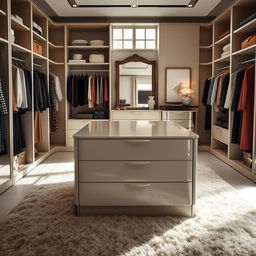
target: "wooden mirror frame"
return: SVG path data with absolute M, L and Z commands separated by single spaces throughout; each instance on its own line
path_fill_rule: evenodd
M 120 94 L 119 85 L 120 85 L 119 80 L 120 71 L 119 70 L 120 65 L 127 64 L 125 63 L 132 62 L 142 62 L 152 66 L 152 95 L 153 97 L 154 95 L 156 104 L 155 105 L 155 109 L 157 109 L 158 103 L 158 97 L 157 92 L 158 92 L 157 88 L 156 73 L 156 61 L 151 61 L 147 59 L 136 54 L 133 55 L 121 61 L 115 61 L 115 65 L 116 79 L 115 83 L 116 91 L 116 104 L 115 102 L 116 108 L 121 105 L 119 105 L 120 98 Z M 129 107 L 126 109 L 146 109 L 144 108 L 135 108 Z

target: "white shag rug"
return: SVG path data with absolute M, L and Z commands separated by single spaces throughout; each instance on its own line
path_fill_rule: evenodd
M 12 212 L 4 223 L 0 224 L 0 256 L 7 256 L 45 256 L 149 256 L 196 255 L 251 256 L 256 255 L 256 209 L 242 199 L 232 187 L 210 169 L 203 169 L 199 164 L 198 179 L 198 196 L 196 216 L 192 218 L 166 217 L 97 216 L 77 217 L 73 214 L 74 207 L 73 182 L 66 182 L 57 184 L 62 174 L 47 184 L 41 185 L 25 198 Z M 68 181 L 74 177 L 70 171 Z

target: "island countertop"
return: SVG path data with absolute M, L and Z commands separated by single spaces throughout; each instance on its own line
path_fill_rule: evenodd
M 147 138 L 154 139 L 167 139 L 165 138 L 174 139 L 197 139 L 199 136 L 191 131 L 184 128 L 173 121 L 108 121 L 92 121 L 79 131 L 72 136 L 76 139 L 132 139 L 130 138 L 139 139 L 143 139 Z

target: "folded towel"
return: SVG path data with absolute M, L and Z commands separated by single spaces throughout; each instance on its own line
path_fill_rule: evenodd
M 229 44 L 231 43 L 227 44 L 223 47 L 223 51 L 230 51 L 231 44 Z
M 224 52 L 221 54 L 221 58 L 227 57 L 230 56 L 230 52 Z

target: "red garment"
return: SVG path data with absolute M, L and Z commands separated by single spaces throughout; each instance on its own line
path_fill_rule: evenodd
M 239 101 L 238 110 L 243 111 L 242 128 L 241 132 L 240 145 L 240 149 L 243 150 L 252 150 L 253 134 L 253 130 L 254 108 L 254 93 L 255 73 L 255 66 L 253 66 L 248 69 L 245 72 Z
M 103 99 L 104 97 L 104 103 L 108 102 L 109 100 L 108 85 L 108 81 L 107 77 L 105 77 L 104 82 L 104 94 Z

